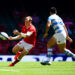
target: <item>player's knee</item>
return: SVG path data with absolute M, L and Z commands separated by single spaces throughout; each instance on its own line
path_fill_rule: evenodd
M 49 48 L 49 44 L 47 44 L 47 48 Z
M 15 53 L 16 53 L 16 51 L 13 47 L 12 52 Z
M 52 48 L 53 46 L 49 44 L 47 44 L 47 48 Z
M 27 54 L 28 54 L 28 52 L 24 50 L 23 50 L 21 54 L 23 56 Z
M 28 51 L 24 50 L 23 53 L 24 55 L 28 54 Z

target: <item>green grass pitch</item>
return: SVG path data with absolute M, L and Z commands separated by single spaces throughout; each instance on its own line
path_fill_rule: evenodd
M 39 63 L 41 62 L 20 62 L 13 67 L 8 67 L 8 65 L 12 62 L 0 62 L 0 75 L 75 75 L 75 62 L 65 62 L 59 61 L 61 62 L 52 62 L 52 65 L 48 65 L 44 66 Z

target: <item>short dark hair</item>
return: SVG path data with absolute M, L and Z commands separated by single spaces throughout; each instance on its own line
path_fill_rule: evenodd
M 55 13 L 57 13 L 57 9 L 55 7 L 51 7 L 50 10 L 50 12 Z

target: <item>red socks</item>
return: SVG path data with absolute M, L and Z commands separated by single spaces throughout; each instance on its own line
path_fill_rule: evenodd
M 16 61 L 17 58 L 23 50 L 20 50 L 20 52 L 19 50 L 14 58 Z
M 16 59 L 14 62 L 7 66 L 12 67 L 13 66 L 21 60 Z
M 9 67 L 13 66 L 20 61 L 18 58 L 18 57 L 23 50 L 19 50 L 21 51 L 18 51 L 15 57 L 14 56 L 15 61 L 9 65 L 8 64 Z
M 20 61 L 21 60 L 16 59 L 12 64 L 14 65 Z

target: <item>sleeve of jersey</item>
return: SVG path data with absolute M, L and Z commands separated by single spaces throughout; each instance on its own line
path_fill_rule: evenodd
M 48 21 L 51 21 L 51 19 L 52 18 L 48 17 Z
M 35 31 L 32 29 L 27 32 L 29 33 L 33 33 Z
M 60 24 L 63 26 L 65 25 L 62 19 L 61 20 Z

